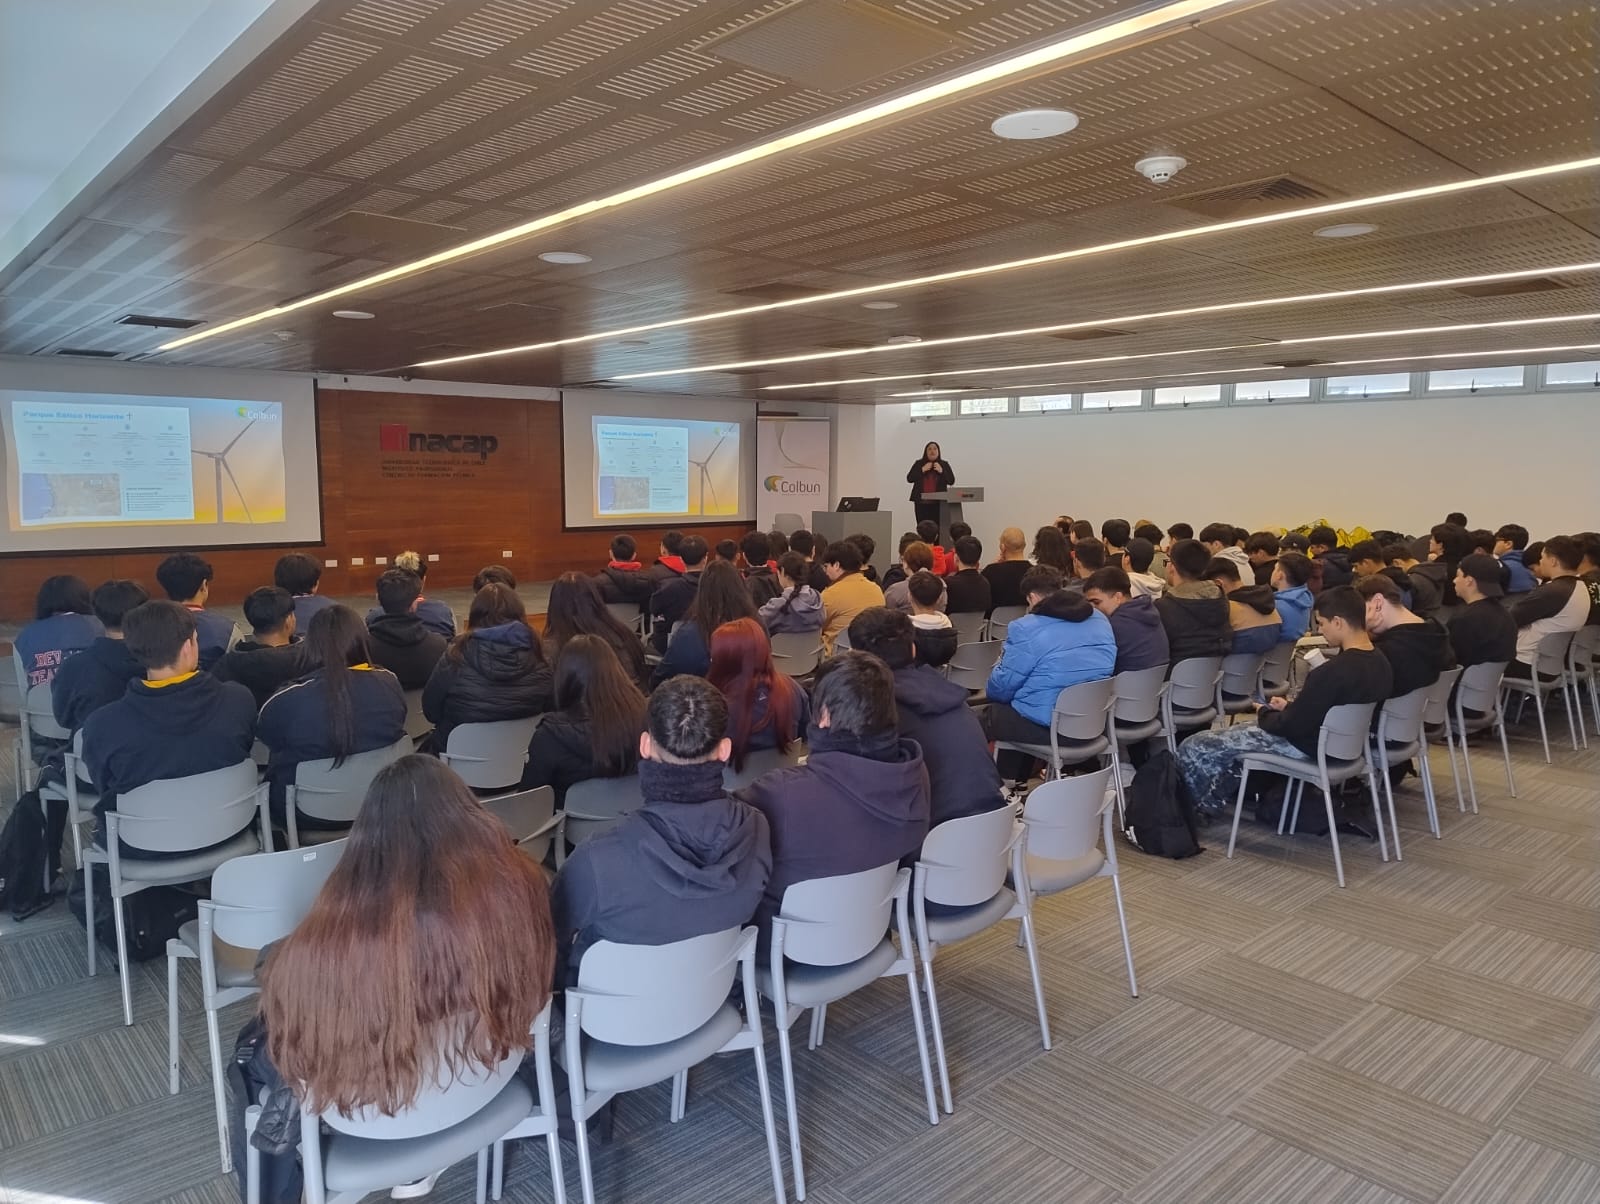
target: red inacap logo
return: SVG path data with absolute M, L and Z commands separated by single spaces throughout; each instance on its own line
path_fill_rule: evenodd
M 380 450 L 387 451 L 403 452 L 409 450 L 409 433 L 408 428 L 405 424 L 397 423 L 382 423 L 379 430 L 380 442 Z

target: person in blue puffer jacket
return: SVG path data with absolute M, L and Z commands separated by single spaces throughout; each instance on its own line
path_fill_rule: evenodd
M 1311 560 L 1302 554 L 1294 552 L 1283 552 L 1271 574 L 1271 585 L 1275 592 L 1274 603 L 1281 620 L 1280 643 L 1294 643 L 1306 634 L 1314 599 L 1308 584 L 1313 568 Z
M 1517 524 L 1506 524 L 1499 528 L 1494 535 L 1494 554 L 1499 560 L 1508 577 L 1503 583 L 1505 593 L 1514 595 L 1532 591 L 1539 583 L 1525 561 L 1525 553 L 1529 540 L 1529 534 L 1526 528 Z
M 1079 593 L 1062 590 L 1062 575 L 1052 566 L 1036 566 L 1023 577 L 1020 588 L 1031 612 L 1008 625 L 1003 652 L 988 678 L 985 691 L 991 703 L 986 724 L 990 740 L 1047 745 L 1055 701 L 1064 688 L 1084 682 L 1113 676 L 1118 646 L 1109 621 Z M 1018 782 L 1029 776 L 1031 757 L 1003 749 L 997 761 L 1003 778 Z

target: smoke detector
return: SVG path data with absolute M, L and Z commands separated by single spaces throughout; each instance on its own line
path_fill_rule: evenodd
M 1145 157 L 1134 164 L 1135 170 L 1154 184 L 1164 184 L 1180 171 L 1187 166 L 1187 160 L 1181 156 L 1173 155 L 1159 154 Z

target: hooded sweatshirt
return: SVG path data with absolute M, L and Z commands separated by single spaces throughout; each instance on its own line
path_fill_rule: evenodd
M 859 872 L 906 858 L 918 852 L 929 827 L 929 781 L 920 746 L 893 731 L 861 740 L 813 724 L 808 731 L 806 764 L 767 772 L 736 795 L 766 816 L 771 835 L 772 871 L 756 916 L 765 937 L 789 886 L 798 882 Z
M 456 635 L 455 615 L 448 605 L 442 602 L 419 596 L 411 612 L 426 629 L 448 640 Z M 375 621 L 386 616 L 381 607 L 373 607 L 367 613 L 364 619 L 370 630 Z
M 1117 651 L 1115 672 L 1136 671 L 1168 664 L 1170 657 L 1168 637 L 1155 604 L 1148 595 L 1133 598 L 1119 606 L 1109 617 Z
M 954 656 L 959 644 L 958 633 L 949 617 L 942 613 L 914 614 L 910 615 L 913 626 L 916 660 L 919 664 L 939 668 L 949 663 Z
M 1249 583 L 1254 580 L 1255 566 L 1250 563 L 1247 553 L 1241 548 L 1236 545 L 1228 545 L 1213 553 L 1213 557 L 1224 559 L 1233 563 L 1238 570 L 1241 582 Z
M 1130 571 L 1128 575 L 1130 581 L 1132 596 L 1153 599 L 1161 598 L 1166 588 L 1166 581 L 1152 572 L 1139 573 Z
M 922 752 L 930 787 L 930 827 L 948 820 L 984 813 L 1004 806 L 1000 775 L 988 750 L 987 739 L 977 713 L 968 705 L 968 691 L 925 665 L 894 670 L 899 733 L 902 737 L 915 742 Z
M 1524 562 L 1524 551 L 1520 549 L 1509 549 L 1498 557 L 1508 576 L 1503 588 L 1507 593 L 1516 594 L 1528 592 L 1534 589 L 1538 583 Z
M 1591 597 L 1587 584 L 1572 574 L 1567 574 L 1543 584 L 1513 605 L 1512 615 L 1518 627 L 1516 654 L 1517 661 L 1530 666 L 1536 662 L 1539 644 L 1545 635 L 1563 632 L 1576 632 L 1587 624 L 1591 608 Z
M 638 561 L 621 562 L 612 560 L 592 580 L 606 603 L 636 603 L 642 605 L 647 603 L 655 585 L 650 575 Z
M 823 624 L 823 611 L 820 593 L 803 582 L 786 590 L 759 607 L 759 616 L 770 634 L 820 632 Z
M 1435 620 L 1427 619 L 1420 623 L 1399 624 L 1372 636 L 1373 645 L 1390 663 L 1392 675 L 1390 698 L 1396 698 L 1434 684 L 1442 671 L 1455 665 L 1455 657 L 1445 628 Z
M 377 616 L 368 618 L 369 648 L 373 663 L 393 673 L 405 691 L 423 688 L 446 650 L 449 641 L 436 630 L 431 629 L 420 615 L 413 613 L 391 615 L 380 611 Z
M 745 582 L 755 605 L 759 608 L 782 592 L 782 588 L 775 573 L 766 562 L 746 569 L 744 573 Z
M 760 812 L 728 796 L 722 787 L 724 763 L 715 760 L 684 765 L 644 760 L 638 767 L 644 805 L 611 828 L 580 845 L 567 859 L 552 888 L 551 902 L 558 943 L 557 982 L 575 986 L 582 954 L 597 941 L 658 946 L 747 924 L 757 909 L 773 863 L 767 822 Z
M 446 748 L 450 730 L 457 724 L 523 718 L 549 711 L 553 702 L 552 673 L 526 623 L 517 621 L 472 631 L 461 646 L 459 660 L 448 654 L 440 659 L 423 690 L 423 715 L 435 725 L 433 747 Z
M 103 624 L 93 616 L 70 613 L 61 613 L 31 622 L 22 628 L 13 641 L 14 654 L 20 659 L 27 688 L 51 681 L 65 660 L 86 648 L 104 633 Z
M 1449 621 L 1448 628 L 1450 642 L 1461 666 L 1465 668 L 1481 663 L 1510 663 L 1516 656 L 1517 629 L 1516 621 L 1498 599 L 1482 598 L 1460 609 Z
M 126 693 L 129 682 L 143 677 L 144 669 L 130 654 L 123 640 L 100 636 L 78 655 L 68 658 L 57 672 L 51 688 L 52 707 L 57 724 L 70 731 L 77 731 L 94 711 L 119 699 Z
M 261 708 L 256 737 L 269 749 L 268 777 L 272 784 L 271 798 L 275 805 L 282 805 L 285 786 L 294 780 L 296 768 L 301 762 L 335 757 L 325 670 L 319 669 L 307 677 L 280 690 Z M 387 670 L 367 666 L 351 668 L 347 679 L 351 718 L 352 754 L 393 746 L 405 737 L 407 703 L 396 676 Z
M 1406 571 L 1411 582 L 1412 598 L 1411 610 L 1425 616 L 1434 612 L 1447 600 L 1447 567 L 1443 562 L 1422 561 Z M 1449 592 L 1448 597 L 1453 598 L 1453 587 Z
M 1280 643 L 1295 643 L 1308 632 L 1311 611 L 1314 601 L 1313 593 L 1308 585 L 1299 585 L 1277 591 L 1274 596 L 1274 605 L 1281 620 Z
M 1263 653 L 1271 650 L 1279 641 L 1282 623 L 1275 605 L 1275 595 L 1270 586 L 1243 586 L 1228 594 L 1230 623 L 1233 633 L 1230 653 Z
M 297 639 L 287 645 L 277 646 L 260 644 L 251 638 L 240 642 L 220 660 L 213 672 L 219 681 L 232 681 L 246 686 L 252 694 L 258 708 L 282 687 L 315 671 L 320 665 L 303 640 Z
M 1080 594 L 1061 589 L 1041 600 L 1030 613 L 1008 624 L 1002 655 L 987 680 L 986 695 L 993 702 L 1009 703 L 1017 713 L 1037 724 L 1049 725 L 1059 691 L 1072 685 L 1113 676 L 1118 648 L 1110 623 Z
M 1185 581 L 1169 587 L 1156 605 L 1168 635 L 1171 662 L 1175 663 L 1189 658 L 1223 656 L 1230 651 L 1232 638 L 1227 595 L 1212 581 Z
M 1342 549 L 1333 549 L 1315 558 L 1322 568 L 1322 586 L 1326 588 L 1351 584 L 1354 576 L 1350 563 L 1348 552 Z

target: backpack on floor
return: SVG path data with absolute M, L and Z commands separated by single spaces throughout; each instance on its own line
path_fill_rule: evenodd
M 1165 748 L 1152 754 L 1137 771 L 1125 794 L 1125 823 L 1130 841 L 1142 851 L 1154 855 L 1177 859 L 1193 856 L 1203 851 L 1198 839 L 1197 813 L 1179 774 L 1176 758 Z
M 52 901 L 49 883 L 50 870 L 46 849 L 46 816 L 37 789 L 21 794 L 0 834 L 0 905 L 9 905 L 13 920 L 20 921 L 48 907 Z
M 154 886 L 125 897 L 123 903 L 127 949 L 130 962 L 146 961 L 165 955 L 167 941 L 177 936 L 182 925 L 197 918 L 199 901 L 204 884 L 190 884 L 182 886 Z M 96 936 L 100 943 L 114 952 L 116 948 L 115 922 L 109 884 L 109 871 L 103 863 L 90 863 L 78 872 L 68 894 L 68 907 L 81 923 L 86 923 L 85 872 L 94 873 L 95 916 Z

